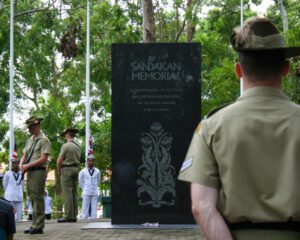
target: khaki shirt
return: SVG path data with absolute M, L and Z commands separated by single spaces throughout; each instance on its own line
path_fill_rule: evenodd
M 220 190 L 219 195 L 219 210 L 228 221 L 232 223 L 245 221 L 260 222 L 285 221 L 290 220 L 300 221 L 300 192 L 299 188 L 300 178 L 300 107 L 289 100 L 289 98 L 276 88 L 262 87 L 250 88 L 234 103 L 222 109 L 207 119 L 202 121 L 195 132 L 185 160 L 182 166 L 179 179 L 212 187 Z
M 28 157 L 30 153 L 31 148 L 35 143 L 37 141 L 36 145 L 35 145 L 33 153 L 31 158 L 29 162 L 34 162 L 38 160 L 42 155 L 43 154 L 49 155 L 50 153 L 50 142 L 48 138 L 42 133 L 40 133 L 38 137 L 34 138 L 34 136 L 31 136 L 28 140 L 23 150 L 23 154 L 26 154 L 26 157 Z M 45 163 L 40 166 L 41 167 L 47 167 L 48 161 L 45 162 Z
M 71 142 L 66 142 L 68 143 L 63 144 L 59 156 L 62 157 L 63 161 L 62 162 L 62 166 L 70 165 L 74 164 L 78 164 L 79 166 L 80 162 L 81 150 L 75 143 Z

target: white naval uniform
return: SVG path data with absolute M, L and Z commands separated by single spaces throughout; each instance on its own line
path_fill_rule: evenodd
M 23 197 L 23 186 L 24 182 L 25 181 L 21 180 L 22 176 L 22 172 L 20 170 L 17 174 L 13 171 L 10 170 L 5 173 L 3 180 L 3 185 L 5 193 L 5 199 L 7 199 L 13 206 L 16 210 L 16 212 L 15 217 L 16 221 L 22 221 L 22 217 Z
M 89 214 L 89 207 L 91 204 L 91 218 L 94 219 L 97 217 L 97 211 L 96 213 L 97 207 L 98 193 L 98 189 L 100 181 L 101 176 L 100 174 L 100 170 L 94 167 L 91 171 L 87 166 L 86 168 L 82 169 L 79 174 L 79 184 L 82 190 L 82 200 L 83 198 L 82 207 L 82 219 L 87 219 Z
M 32 205 L 30 200 L 28 196 L 27 195 L 27 199 L 26 203 L 27 207 L 28 215 L 31 214 L 32 216 Z
M 47 195 L 47 196 L 44 197 L 45 201 L 45 214 L 52 214 L 52 198 Z

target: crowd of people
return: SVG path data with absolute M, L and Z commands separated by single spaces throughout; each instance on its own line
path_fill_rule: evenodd
M 23 217 L 23 200 L 24 174 L 27 173 L 27 179 L 26 188 L 27 196 L 26 207 L 28 215 L 28 220 L 32 220 L 32 226 L 24 231 L 25 234 L 43 234 L 43 230 L 45 226 L 45 219 L 52 219 L 52 199 L 45 188 L 47 173 L 48 158 L 50 153 L 50 141 L 42 132 L 40 123 L 44 119 L 32 115 L 25 123 L 31 136 L 26 143 L 21 159 L 15 158 L 11 160 L 12 165 L 11 170 L 6 171 L 3 178 L 4 198 L 0 203 L 4 205 L 10 204 L 13 211 L 13 221 L 22 221 Z M 90 218 L 94 220 L 97 216 L 97 206 L 101 176 L 100 170 L 94 166 L 95 158 L 93 154 L 87 155 L 86 166 L 80 171 L 80 164 L 82 156 L 82 152 L 80 146 L 74 139 L 78 130 L 73 127 L 69 127 L 61 132 L 61 136 L 67 141 L 63 145 L 57 160 L 57 168 L 61 181 L 62 193 L 64 201 L 63 207 L 64 211 L 64 217 L 56 221 L 61 222 L 77 222 L 78 210 L 77 187 L 80 186 L 82 190 L 82 209 L 81 218 L 86 219 Z M 11 226 L 9 233 L 15 231 Z M 11 222 L 11 213 L 9 219 Z

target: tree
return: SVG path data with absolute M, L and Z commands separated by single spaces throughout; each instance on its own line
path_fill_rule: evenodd
M 285 27 L 284 26 L 283 17 L 281 12 L 277 5 L 274 5 L 270 7 L 267 13 L 267 17 L 271 19 L 284 33 L 285 38 L 287 46 L 300 46 L 300 30 L 299 17 L 300 5 L 299 1 L 293 0 L 287 0 L 289 1 L 284 1 L 287 17 L 289 20 L 289 28 L 286 32 L 284 31 Z M 283 89 L 288 95 L 292 100 L 298 104 L 300 104 L 300 92 L 299 94 L 300 88 L 298 70 L 300 67 L 299 57 L 290 60 L 290 72 L 288 76 L 284 79 L 283 84 Z
M 239 83 L 235 76 L 233 66 L 237 56 L 229 45 L 229 37 L 234 27 L 240 25 L 240 0 L 227 0 L 223 1 L 209 0 L 175 0 L 171 2 L 166 0 L 122 0 L 116 1 L 105 0 L 91 2 L 91 131 L 95 141 L 96 164 L 109 178 L 111 165 L 110 141 L 111 140 L 111 43 L 164 42 L 200 42 L 202 46 L 201 80 L 202 84 L 202 116 L 215 107 L 235 100 L 239 95 Z M 73 0 L 37 0 L 33 1 L 15 1 L 15 91 L 16 97 L 15 106 L 16 112 L 25 112 L 24 120 L 30 113 L 42 115 L 45 119 L 42 123 L 42 128 L 52 142 L 50 168 L 55 169 L 56 160 L 63 141 L 57 134 L 67 126 L 76 125 L 80 130 L 79 139 L 83 149 L 85 124 L 84 120 L 85 112 L 85 82 L 86 16 L 85 1 Z M 8 105 L 9 53 L 9 0 L 0 0 L 0 116 L 3 120 Z M 300 29 L 299 20 L 300 2 L 296 0 L 283 1 L 290 27 L 285 35 L 290 45 L 300 45 Z M 284 89 L 293 100 L 300 103 L 300 88 L 298 71 L 300 63 L 295 58 L 291 63 L 291 74 L 284 82 Z M 8 141 L 7 136 L 8 122 L 2 121 L 0 125 L 1 161 L 8 158 Z M 282 15 L 276 4 L 268 10 L 268 17 L 283 29 Z M 15 129 L 19 156 L 28 134 L 22 129 Z M 249 1 L 245 0 L 245 18 L 255 15 L 250 8 Z M 211 10 L 203 17 L 203 5 L 209 6 Z M 252 0 L 256 5 L 262 0 Z
M 153 4 L 152 0 L 144 0 L 142 1 L 143 3 L 143 42 L 148 43 L 155 42 L 155 20 L 154 15 Z
M 186 17 L 185 16 L 186 22 L 186 42 L 191 42 L 194 36 L 195 30 L 196 32 L 196 28 L 198 21 L 198 16 L 197 16 L 199 9 L 201 0 L 187 0 Z
M 283 0 L 277 0 L 278 7 L 280 11 L 282 17 L 283 27 L 283 31 L 286 32 L 288 31 L 288 19 L 286 10 L 283 3 Z

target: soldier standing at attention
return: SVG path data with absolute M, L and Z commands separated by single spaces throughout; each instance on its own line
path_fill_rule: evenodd
M 5 193 L 5 199 L 9 201 L 12 204 L 16 211 L 16 221 L 22 221 L 23 196 L 23 185 L 24 181 L 22 179 L 22 173 L 19 169 L 19 159 L 13 159 L 11 160 L 12 164 L 12 170 L 7 171 L 4 176 L 3 181 L 3 185 Z
M 78 131 L 76 128 L 70 127 L 64 130 L 61 134 L 62 138 L 63 136 L 67 142 L 62 146 L 59 156 L 57 160 L 57 169 L 61 177 L 61 181 L 62 191 L 64 198 L 64 218 L 56 220 L 59 222 L 76 222 L 77 220 L 78 209 L 77 198 L 77 192 L 78 176 L 80 167 L 80 163 L 81 151 L 80 146 L 74 140 L 75 135 Z
M 247 20 L 242 27 L 236 28 L 231 38 L 231 44 L 238 53 L 238 62 L 234 68 L 238 77 L 244 79 L 244 93 L 232 104 L 208 115 L 206 119 L 201 122 L 196 130 L 186 157 L 180 172 L 179 179 L 191 182 L 192 213 L 207 240 L 275 240 L 284 239 L 293 240 L 300 239 L 300 193 L 299 189 L 300 175 L 300 107 L 294 103 L 281 91 L 282 78 L 287 75 L 289 70 L 289 62 L 285 59 L 300 55 L 300 47 L 286 47 L 282 36 L 274 25 L 266 18 L 253 17 Z
M 45 217 L 44 213 L 45 209 L 44 197 L 45 185 L 47 174 L 46 170 L 48 157 L 50 153 L 50 141 L 41 131 L 40 122 L 44 119 L 32 116 L 24 122 L 27 126 L 31 136 L 27 142 L 23 151 L 23 155 L 20 161 L 20 170 L 24 172 L 28 171 L 27 176 L 27 193 L 32 204 L 33 209 L 32 216 L 33 216 L 32 227 L 24 231 L 25 234 L 42 234 L 43 232 Z
M 97 205 L 98 195 L 99 189 L 98 189 L 100 181 L 101 175 L 99 169 L 94 167 L 94 159 L 95 161 L 94 155 L 89 155 L 87 158 L 87 167 L 81 170 L 79 174 L 79 184 L 82 190 L 82 219 L 87 219 L 89 215 L 89 207 L 91 207 L 91 219 L 93 219 L 97 218 Z

